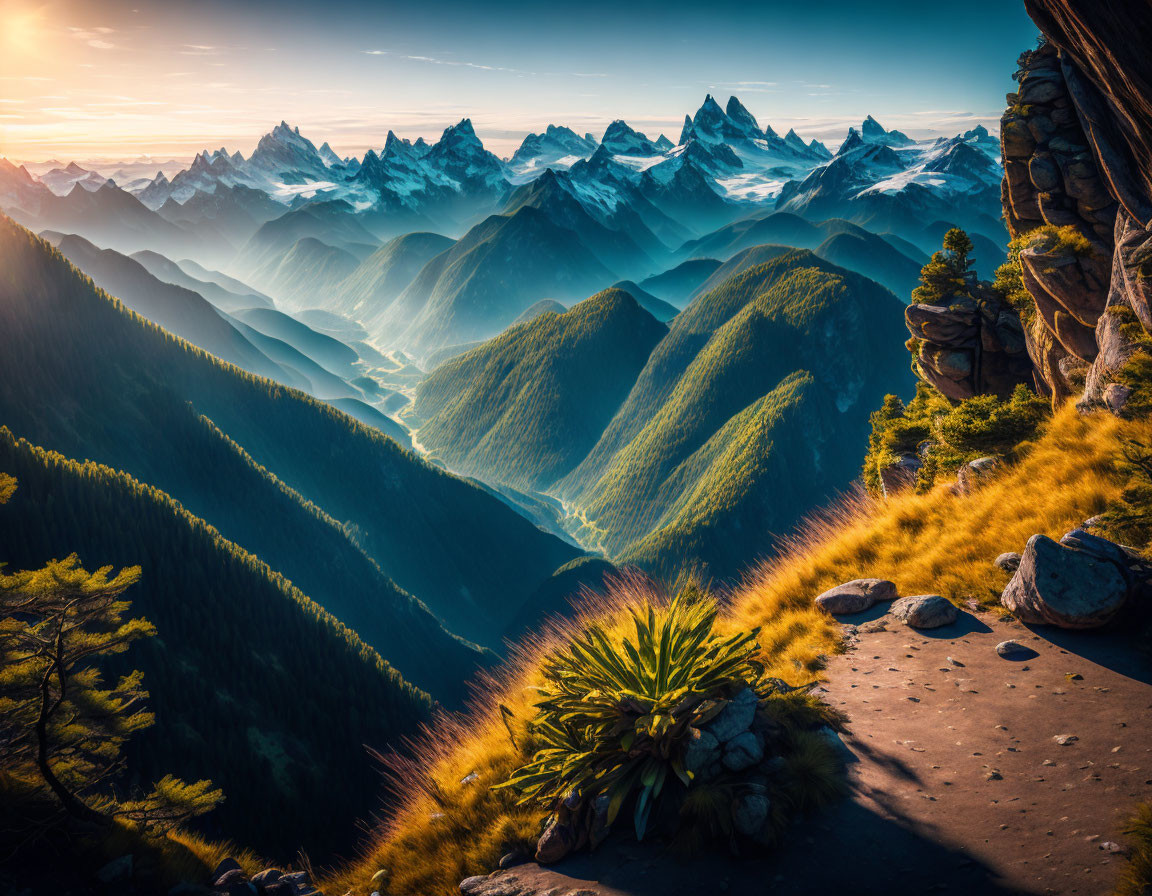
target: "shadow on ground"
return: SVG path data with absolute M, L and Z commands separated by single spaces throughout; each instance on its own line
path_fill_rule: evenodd
M 726 892 L 743 896 L 818 896 L 849 893 L 855 896 L 918 896 L 937 893 L 1001 895 L 1025 892 L 1004 887 L 989 869 L 960 850 L 932 840 L 933 831 L 914 831 L 897 820 L 886 818 L 848 798 L 841 803 L 798 825 L 773 855 L 759 859 L 704 858 L 692 860 L 671 854 L 667 848 L 635 843 L 607 844 L 594 854 L 577 856 L 552 867 L 563 878 L 559 885 L 572 889 L 595 885 L 597 892 L 625 896 L 707 896 Z

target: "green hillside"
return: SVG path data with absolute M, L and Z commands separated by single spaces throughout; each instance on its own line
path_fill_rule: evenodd
M 296 242 L 284 255 L 274 254 L 262 263 L 252 268 L 248 276 L 253 284 L 272 295 L 280 304 L 295 308 L 322 306 L 327 295 L 358 267 L 359 259 L 348 251 L 331 245 L 312 237 L 306 237 Z
M 661 298 L 678 308 L 687 304 L 691 297 L 703 283 L 721 264 L 720 260 L 712 258 L 694 258 L 684 262 L 671 269 L 647 278 L 639 283 L 640 287 Z
M 574 467 L 590 449 L 623 400 L 650 353 L 667 330 L 625 292 L 612 288 L 581 302 L 563 314 L 548 311 L 439 366 L 418 388 L 415 409 L 424 422 L 416 435 L 420 442 L 455 470 L 523 488 L 542 490 Z
M 385 577 L 419 598 L 451 629 L 481 643 L 498 644 L 500 631 L 540 582 L 579 553 L 572 546 L 544 533 L 492 496 L 425 463 L 390 439 L 306 395 L 242 373 L 137 317 L 94 287 L 47 244 L 3 218 L 0 227 L 0 327 L 10 335 L 0 359 L 0 422 L 35 443 L 74 457 L 91 458 L 164 490 L 236 542 L 293 579 L 317 560 L 312 554 L 335 527 L 342 538 L 342 553 L 308 593 L 325 606 L 359 600 L 379 614 L 380 633 L 396 625 L 396 638 L 431 676 L 442 661 L 445 677 L 463 677 L 475 653 L 457 650 L 447 635 L 433 640 L 395 617 L 395 589 L 382 584 Z M 293 514 L 276 516 L 269 505 L 250 497 L 270 491 L 269 478 L 293 494 Z M 372 589 L 353 574 L 355 553 L 364 554 L 384 572 Z M 221 456 L 225 443 L 238 459 L 224 472 L 211 460 Z
M 671 565 L 701 563 L 714 575 L 730 576 L 806 512 L 852 481 L 857 467 L 855 444 L 866 435 L 869 412 L 892 386 L 912 380 L 899 352 L 876 353 L 873 346 L 898 344 L 903 328 L 900 302 L 877 284 L 823 261 L 807 251 L 794 250 L 743 271 L 696 300 L 673 321 L 668 334 L 654 350 L 625 402 L 586 459 L 554 488 L 583 522 L 582 536 L 614 556 L 643 561 L 647 566 L 669 571 Z
M 18 478 L 17 492 L 0 511 L 0 558 L 12 569 L 35 568 L 75 551 L 87 565 L 142 565 L 142 581 L 131 589 L 132 613 L 151 620 L 159 633 L 109 664 L 110 675 L 141 668 L 157 724 L 129 741 L 129 784 L 148 786 L 168 772 L 193 780 L 210 778 L 225 791 L 226 800 L 206 821 L 212 830 L 276 857 L 289 858 L 299 846 L 319 859 L 345 847 L 355 835 L 355 821 L 376 809 L 377 773 L 361 745 L 383 746 L 413 732 L 429 714 L 430 702 L 353 633 L 267 565 L 229 541 L 162 492 L 107 467 L 71 461 L 18 439 L 0 426 L 0 470 Z
M 384 335 L 380 330 L 380 323 L 389 306 L 415 278 L 426 263 L 452 246 L 453 240 L 434 233 L 416 232 L 403 235 L 391 240 L 363 261 L 324 301 L 325 308 L 358 321 L 373 335 Z
M 421 357 L 446 346 L 490 338 L 503 330 L 527 308 L 542 298 L 582 299 L 615 279 L 573 232 L 555 224 L 544 212 L 527 205 L 508 216 L 494 215 L 474 227 L 450 249 L 430 261 L 392 305 L 381 325 L 387 336 L 410 352 Z

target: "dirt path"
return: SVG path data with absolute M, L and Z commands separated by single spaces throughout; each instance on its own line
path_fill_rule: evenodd
M 1138 801 L 1152 799 L 1152 665 L 1117 635 L 1034 630 L 987 615 L 962 614 L 958 624 L 932 632 L 917 632 L 890 620 L 865 624 L 851 638 L 851 650 L 831 661 L 824 698 L 849 714 L 851 733 L 843 739 L 850 756 L 853 798 L 800 825 L 774 857 L 758 861 L 704 860 L 683 862 L 652 847 L 623 842 L 547 869 L 528 864 L 501 874 L 491 896 L 524 896 L 556 890 L 548 896 L 705 896 L 723 892 L 796 896 L 803 894 L 1108 894 L 1124 859 L 1104 844 L 1124 844 L 1120 826 Z M 1011 662 L 998 656 L 994 645 L 1011 637 L 1037 652 L 1030 658 Z M 1075 737 L 1063 746 L 1055 739 L 1064 734 Z

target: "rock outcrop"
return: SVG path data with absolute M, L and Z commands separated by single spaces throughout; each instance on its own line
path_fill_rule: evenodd
M 1005 172 L 1002 190 L 1006 222 L 1013 237 L 1025 237 L 1020 257 L 1024 284 L 1038 312 L 1025 324 L 1026 347 L 1036 369 L 1037 385 L 1056 401 L 1082 394 L 1081 409 L 1102 408 L 1121 413 L 1131 392 L 1118 379 L 1126 362 L 1152 329 L 1152 69 L 1133 35 L 1147 31 L 1149 14 L 1145 4 L 1099 4 L 1091 0 L 1025 0 L 1028 11 L 1048 39 L 1039 49 L 1021 55 L 1017 92 L 1009 95 L 1000 130 Z M 1060 236 L 1052 228 L 1067 228 Z
M 961 401 L 979 394 L 1009 395 L 1018 383 L 1032 381 L 1032 369 L 1022 324 L 1018 313 L 986 285 L 972 282 L 969 287 L 975 297 L 961 296 L 948 305 L 912 304 L 905 309 L 905 319 L 909 330 L 918 343 L 914 365 L 918 374 L 952 401 Z

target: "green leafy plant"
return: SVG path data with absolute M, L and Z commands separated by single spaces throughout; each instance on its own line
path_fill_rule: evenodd
M 643 838 L 652 811 L 671 775 L 687 788 L 693 777 L 683 764 L 683 748 L 690 731 L 717 716 L 735 691 L 760 679 L 764 667 L 756 660 L 756 630 L 724 637 L 715 633 L 716 601 L 689 585 L 664 607 L 648 602 L 631 612 L 632 632 L 617 635 L 594 623 L 545 659 L 542 668 L 544 681 L 530 730 L 539 745 L 531 761 L 500 786 L 519 790 L 521 803 L 534 802 L 555 810 L 562 802 L 589 806 L 598 797 L 607 797 L 606 828 L 611 826 L 629 798 L 635 795 L 634 822 L 637 836 Z

